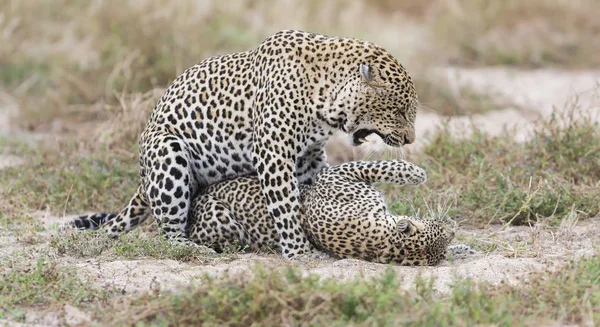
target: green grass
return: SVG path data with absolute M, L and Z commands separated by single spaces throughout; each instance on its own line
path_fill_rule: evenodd
M 177 245 L 170 243 L 155 232 L 147 233 L 141 232 L 139 228 L 116 239 L 109 238 L 101 232 L 81 231 L 67 231 L 51 236 L 49 243 L 50 247 L 54 249 L 58 255 L 79 258 L 96 258 L 101 257 L 105 260 L 114 259 L 120 259 L 133 260 L 149 258 L 156 259 L 170 259 L 185 262 L 205 263 L 217 259 L 222 261 L 234 258 L 236 254 L 228 253 L 218 255 L 212 254 L 203 247 L 196 247 Z
M 115 325 L 258 325 L 294 324 L 344 326 L 348 325 L 387 326 L 406 325 L 431 326 L 440 325 L 469 326 L 478 324 L 508 326 L 552 323 L 565 324 L 599 323 L 600 314 L 596 308 L 600 305 L 600 256 L 596 255 L 578 262 L 570 262 L 563 268 L 531 276 L 527 282 L 516 286 L 479 284 L 471 280 L 457 282 L 448 296 L 435 291 L 432 281 L 420 280 L 413 290 L 404 290 L 402 282 L 392 270 L 376 280 L 341 281 L 302 276 L 295 270 L 278 271 L 255 270 L 253 277 L 207 278 L 200 284 L 174 293 L 158 290 L 139 296 L 120 297 L 112 290 L 97 290 L 86 284 L 70 269 L 62 266 L 46 256 L 18 254 L 2 262 L 3 268 L 0 290 L 3 316 L 12 320 L 23 320 L 24 312 L 31 308 L 50 309 L 67 302 L 82 307 L 101 323 Z M 465 225 L 483 225 L 493 223 L 523 224 L 541 220 L 555 224 L 574 215 L 581 219 L 596 216 L 600 212 L 598 197 L 600 128 L 589 119 L 574 120 L 572 110 L 541 122 L 533 138 L 525 143 L 514 142 L 510 132 L 492 138 L 478 130 L 464 140 L 453 136 L 446 130 L 440 131 L 416 162 L 427 170 L 429 178 L 426 187 L 404 188 L 402 192 L 411 202 L 395 201 L 391 206 L 392 211 L 402 213 L 439 211 L 436 205 Z M 37 149 L 4 139 L 2 145 L 10 153 L 27 155 L 30 160 L 23 166 L 0 171 L 0 182 L 4 185 L 0 204 L 9 210 L 0 212 L 2 225 L 12 231 L 26 230 L 20 241 L 25 244 L 36 244 L 47 241 L 48 237 L 37 239 L 32 231 L 41 229 L 29 213 L 32 209 L 45 208 L 55 212 L 104 211 L 117 211 L 134 191 L 137 181 L 137 161 L 127 156 L 109 155 L 110 151 L 100 147 L 93 152 L 68 144 L 57 147 L 43 144 Z M 172 246 L 155 235 L 136 231 L 112 241 L 97 233 L 63 233 L 49 238 L 50 247 L 57 255 L 75 258 L 128 259 L 171 259 L 203 264 L 233 257 L 208 255 L 200 249 Z M 386 188 L 389 198 L 400 197 L 393 188 Z M 484 252 L 494 251 L 493 247 L 483 250 L 477 240 L 473 240 L 475 247 Z M 512 243 L 514 249 L 525 245 L 530 252 L 530 245 Z
M 380 277 L 366 280 L 358 279 L 344 282 L 332 279 L 321 279 L 313 274 L 303 278 L 298 270 L 269 271 L 256 267 L 252 277 L 224 277 L 217 279 L 207 277 L 198 285 L 175 293 L 156 291 L 128 301 L 117 300 L 113 305 L 99 310 L 96 317 L 112 325 L 226 325 L 230 326 L 267 325 L 392 326 L 465 326 L 482 325 L 515 326 L 554 322 L 561 324 L 599 323 L 600 317 L 600 257 L 596 255 L 577 262 L 571 262 L 555 271 L 546 271 L 530 276 L 524 284 L 518 286 L 478 284 L 471 279 L 459 281 L 453 286 L 450 295 L 443 295 L 434 291 L 433 280 L 418 279 L 414 287 L 407 290 L 396 273 L 391 269 Z
M 574 212 L 582 219 L 599 215 L 600 209 L 597 199 L 600 195 L 596 182 L 600 179 L 600 127 L 590 119 L 574 119 L 574 109 L 559 117 L 555 116 L 540 123 L 533 138 L 523 143 L 514 142 L 510 131 L 492 138 L 475 128 L 471 136 L 464 139 L 451 135 L 448 130 L 440 130 L 422 153 L 412 160 L 428 171 L 428 181 L 425 187 L 402 189 L 402 195 L 410 201 L 395 201 L 390 208 L 396 213 L 413 213 L 417 210 L 426 211 L 428 204 L 439 202 L 450 203 L 449 214 L 472 225 L 485 225 L 489 223 L 502 223 L 525 224 L 543 219 L 556 223 Z M 3 208 L 9 210 L 1 215 L 0 222 L 11 223 L 10 213 L 27 215 L 27 210 L 49 209 L 51 213 L 116 212 L 126 203 L 135 190 L 138 182 L 137 158 L 112 154 L 111 150 L 98 148 L 91 152 L 81 151 L 69 144 L 57 148 L 51 147 L 27 152 L 29 159 L 25 165 L 1 170 L 0 175 Z M 394 187 L 385 188 L 393 198 L 399 199 Z
M 31 308 L 38 310 L 42 308 L 55 307 L 68 303 L 76 306 L 94 303 L 101 303 L 117 293 L 110 287 L 99 289 L 91 287 L 88 282 L 79 277 L 75 268 L 67 267 L 59 265 L 48 256 L 40 256 L 32 259 L 30 254 L 24 253 L 16 253 L 2 260 L 2 271 L 0 278 L 0 319 L 24 320 L 24 309 Z
M 41 149 L 27 153 L 27 162 L 23 165 L 0 170 L 0 180 L 3 184 L 1 195 L 4 201 L 12 199 L 31 209 L 42 210 L 48 209 L 55 214 L 78 212 L 88 210 L 106 212 L 113 212 L 118 210 L 126 203 L 136 190 L 138 181 L 137 159 L 133 158 L 120 156 L 104 152 L 83 155 L 76 150 L 73 145 L 63 149 L 52 147 L 45 148 L 43 144 Z
M 91 313 L 92 319 L 98 323 L 113 325 L 226 325 L 230 326 L 265 325 L 292 325 L 365 326 L 464 326 L 481 325 L 514 326 L 555 323 L 560 324 L 591 324 L 600 322 L 600 255 L 596 254 L 577 261 L 569 261 L 557 269 L 551 269 L 528 276 L 517 285 L 477 283 L 471 279 L 456 281 L 447 295 L 437 292 L 432 279 L 417 278 L 415 284 L 407 288 L 396 269 L 389 269 L 379 277 L 346 281 L 320 278 L 315 275 L 304 276 L 297 269 L 269 270 L 256 266 L 251 275 L 222 276 L 216 279 L 206 276 L 195 285 L 172 292 L 158 288 L 135 295 L 121 296 L 117 290 L 109 286 L 98 290 L 79 277 L 75 270 L 58 264 L 51 257 L 43 255 L 33 260 L 27 253 L 17 253 L 2 262 L 4 268 L 0 280 L 0 318 L 23 321 L 27 310 L 55 310 L 68 303 Z
M 175 76 L 200 59 L 217 54 L 249 49 L 281 27 L 280 7 L 250 3 L 236 7 L 218 2 L 201 15 L 193 9 L 193 2 L 151 1 L 145 4 L 117 6 L 111 1 L 93 4 L 63 0 L 53 2 L 0 0 L 7 19 L 0 20 L 0 32 L 5 41 L 0 49 L 0 90 L 19 106 L 19 115 L 12 123 L 33 131 L 51 132 L 49 138 L 57 137 L 56 129 L 64 132 L 69 141 L 35 144 L 0 137 L 0 151 L 25 158 L 25 165 L 0 170 L 0 231 L 3 237 L 16 237 L 17 246 L 36 245 L 36 249 L 0 258 L 0 318 L 22 321 L 26 311 L 54 310 L 69 302 L 94 313 L 94 319 L 105 324 L 174 325 L 251 325 L 305 324 L 338 326 L 355 325 L 443 325 L 468 326 L 480 324 L 505 326 L 559 323 L 587 325 L 600 324 L 599 256 L 595 256 L 533 277 L 519 286 L 477 284 L 470 280 L 458 282 L 449 295 L 438 294 L 430 281 L 420 280 L 414 289 L 405 291 L 400 279 L 390 271 L 380 279 L 345 282 L 302 276 L 295 270 L 278 272 L 255 269 L 254 277 L 207 279 L 203 283 L 176 293 L 157 290 L 139 297 L 119 296 L 113 288 L 97 289 L 78 276 L 76 269 L 60 265 L 55 255 L 73 258 L 127 259 L 171 259 L 201 264 L 234 258 L 231 254 L 215 256 L 193 248 L 172 246 L 153 233 L 136 231 L 114 241 L 96 233 L 65 233 L 49 236 L 41 221 L 32 216 L 33 210 L 46 210 L 55 215 L 96 211 L 113 212 L 121 209 L 138 186 L 138 167 L 135 142 L 158 95 L 153 89 L 165 87 Z M 399 58 L 413 73 L 423 105 L 445 115 L 482 113 L 507 105 L 489 94 L 481 94 L 470 88 L 447 85 L 434 77 L 420 76 L 409 67 L 429 67 L 438 62 L 474 66 L 497 64 L 526 67 L 586 68 L 598 66 L 598 1 L 543 1 L 433 0 L 419 2 L 380 0 L 366 3 L 365 10 L 344 12 L 345 19 L 325 19 L 321 2 L 296 2 L 298 20 L 283 22 L 318 32 L 366 38 L 398 52 L 398 45 L 389 43 L 408 21 L 395 14 L 406 14 L 422 23 L 426 32 L 415 63 Z M 600 127 L 589 120 L 577 121 L 568 116 L 555 116 L 541 125 L 533 139 L 524 143 L 514 143 L 510 132 L 493 138 L 477 130 L 465 140 L 441 130 L 423 154 L 411 159 L 428 171 L 429 180 L 425 187 L 396 189 L 385 187 L 396 213 L 448 214 L 466 226 L 484 226 L 490 223 L 525 224 L 538 221 L 557 225 L 566 219 L 595 217 L 600 214 Z M 496 251 L 493 244 L 484 249 L 478 240 L 467 240 L 483 252 Z M 48 242 L 53 255 L 38 253 L 37 248 Z M 340 2 L 324 9 L 337 13 L 336 6 L 348 6 Z M 370 21 L 357 31 L 354 21 Z M 528 243 L 510 245 L 532 251 Z M 257 25 L 252 17 L 263 17 Z
M 0 63 L 2 67 L 0 71 L 0 85 L 4 85 L 9 87 L 13 87 L 17 86 L 22 83 L 28 78 L 32 77 L 32 74 L 37 74 L 43 76 L 49 74 L 49 67 L 42 63 L 37 62 L 33 61 L 17 61 L 13 62 L 9 62 L 5 64 Z

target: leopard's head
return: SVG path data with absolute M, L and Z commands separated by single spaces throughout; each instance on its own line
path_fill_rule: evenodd
M 400 264 L 418 266 L 433 265 L 437 264 L 446 258 L 446 251 L 448 246 L 455 236 L 456 228 L 456 223 L 449 219 L 430 219 L 402 216 L 397 223 L 395 242 L 397 257 L 395 261 Z
M 418 105 L 418 98 L 411 77 L 401 64 L 385 51 L 376 49 L 368 56 L 350 70 L 350 76 L 339 93 L 340 99 L 336 99 L 342 111 L 339 128 L 351 136 L 353 145 L 359 145 L 366 142 L 366 137 L 372 134 L 377 134 L 389 146 L 397 147 L 415 142 L 415 122 Z

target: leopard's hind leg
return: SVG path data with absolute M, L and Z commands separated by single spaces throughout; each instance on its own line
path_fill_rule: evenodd
M 216 197 L 209 194 L 205 194 L 199 196 L 193 203 L 190 212 L 190 216 L 188 220 L 188 234 L 189 240 L 201 245 L 207 246 L 218 252 L 229 251 L 234 251 L 248 246 L 254 250 L 259 250 L 254 243 L 249 232 L 244 228 L 243 224 L 236 220 L 227 203 Z

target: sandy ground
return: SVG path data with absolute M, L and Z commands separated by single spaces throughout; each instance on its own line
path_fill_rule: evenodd
M 499 249 L 490 255 L 477 254 L 469 258 L 450 262 L 446 261 L 435 267 L 413 267 L 391 266 L 409 289 L 418 276 L 436 278 L 434 286 L 441 294 L 448 293 L 455 278 L 462 279 L 468 278 L 493 283 L 506 282 L 513 283 L 517 282 L 531 272 L 560 265 L 569 259 L 595 253 L 595 249 L 600 245 L 600 219 L 592 219 L 579 224 L 562 226 L 558 229 L 542 227 L 512 227 L 507 229 L 462 231 L 462 237 L 472 238 L 487 243 L 497 244 Z M 312 261 L 308 263 L 289 262 L 281 259 L 276 255 L 242 254 L 238 259 L 228 262 L 205 265 L 193 265 L 170 260 L 121 260 L 108 262 L 101 260 L 65 260 L 65 263 L 74 264 L 91 281 L 101 286 L 108 282 L 128 292 L 150 289 L 159 285 L 163 289 L 173 290 L 188 283 L 198 282 L 204 274 L 219 276 L 226 272 L 231 276 L 246 276 L 252 273 L 252 267 L 257 264 L 273 268 L 299 267 L 307 274 L 314 274 L 339 280 L 348 280 L 379 275 L 387 269 L 388 265 L 372 263 L 353 259 Z
M 551 228 L 541 225 L 534 227 L 511 227 L 507 229 L 462 230 L 460 237 L 464 240 L 496 245 L 498 249 L 488 255 L 478 254 L 466 259 L 444 263 L 434 267 L 392 267 L 403 280 L 408 289 L 418 275 L 436 278 L 435 287 L 441 293 L 447 293 L 454 279 L 474 278 L 479 281 L 517 283 L 532 272 L 544 269 L 551 269 L 566 262 L 570 259 L 593 253 L 600 245 L 600 218 L 583 222 L 565 221 L 560 228 Z M 600 72 L 567 72 L 547 70 L 531 71 L 517 71 L 495 68 L 470 70 L 449 68 L 439 70 L 440 78 L 447 78 L 457 84 L 464 83 L 472 84 L 476 89 L 498 93 L 512 100 L 516 107 L 471 117 L 454 117 L 449 120 L 450 127 L 459 134 L 468 130 L 467 126 L 472 123 L 479 126 L 493 135 L 508 127 L 520 127 L 515 137 L 523 140 L 537 118 L 549 116 L 554 108 L 562 108 L 577 95 L 582 108 L 600 108 L 600 102 L 594 92 L 600 82 Z M 306 263 L 289 262 L 274 255 L 244 254 L 235 260 L 207 265 L 183 263 L 171 260 L 128 260 L 108 261 L 101 259 L 82 260 L 66 257 L 60 259 L 63 264 L 76 266 L 83 277 L 100 286 L 109 283 L 120 287 L 130 294 L 159 286 L 164 289 L 175 289 L 191 283 L 199 283 L 204 273 L 216 276 L 227 272 L 231 275 L 249 275 L 254 264 L 277 268 L 296 266 L 307 274 L 312 274 L 344 280 L 380 275 L 388 266 L 356 260 L 325 260 Z M 409 151 L 418 151 L 427 141 L 428 137 L 446 118 L 427 112 L 420 112 L 417 120 L 418 144 L 410 147 Z M 22 248 L 6 231 L 0 230 L 0 258 Z M 75 321 L 84 321 L 89 318 L 75 308 L 67 307 L 59 314 Z M 55 314 L 40 316 L 33 313 L 26 320 L 44 325 L 56 324 Z M 0 169 L 21 163 L 23 158 L 3 155 L 0 148 Z M 8 126 L 2 117 L 0 121 L 0 135 L 8 133 Z M 57 221 L 45 215 L 34 215 L 47 223 Z M 353 151 L 366 152 L 365 148 Z

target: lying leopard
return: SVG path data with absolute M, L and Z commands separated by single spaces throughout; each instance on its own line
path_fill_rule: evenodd
M 312 183 L 317 172 L 327 165 L 324 148 L 327 139 L 336 131 L 341 130 L 349 135 L 356 146 L 363 143 L 367 135 L 378 134 L 387 145 L 398 147 L 415 141 L 414 123 L 418 106 L 418 99 L 411 77 L 401 64 L 380 46 L 362 40 L 328 36 L 292 30 L 285 30 L 272 35 L 255 48 L 248 51 L 208 58 L 189 68 L 173 81 L 154 108 L 139 141 L 140 167 L 140 185 L 127 206 L 104 226 L 108 234 L 115 237 L 128 230 L 150 215 L 155 217 L 165 237 L 177 243 L 188 243 L 186 232 L 192 196 L 207 186 L 243 175 L 255 175 L 266 199 L 267 209 L 277 231 L 282 255 L 288 258 L 305 255 L 313 251 L 301 226 L 299 185 Z
M 401 185 L 417 185 L 426 182 L 426 171 L 411 163 L 400 160 L 391 161 L 351 162 L 325 168 L 317 175 L 313 184 L 301 186 L 301 224 L 308 238 L 316 248 L 338 258 L 354 258 L 383 263 L 392 262 L 403 265 L 435 265 L 445 258 L 447 248 L 453 257 L 462 257 L 473 252 L 464 245 L 448 246 L 454 237 L 456 226 L 452 220 L 437 220 L 393 215 L 389 213 L 382 195 L 371 183 L 386 182 Z M 242 246 L 258 251 L 278 247 L 279 236 L 273 220 L 268 213 L 266 201 L 261 191 L 259 179 L 254 176 L 246 176 L 214 184 L 202 190 L 192 201 L 191 212 L 188 218 L 188 237 L 194 242 L 209 246 L 217 251 L 232 249 Z M 96 214 L 76 218 L 70 222 L 71 226 L 84 229 L 95 229 L 115 218 L 116 214 Z

